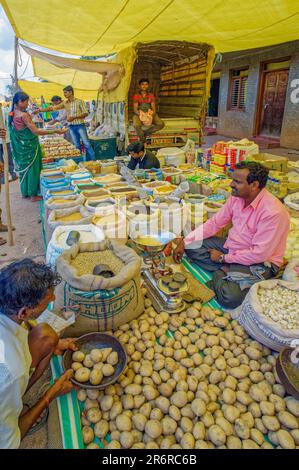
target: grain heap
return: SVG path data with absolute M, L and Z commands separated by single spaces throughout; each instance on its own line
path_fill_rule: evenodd
M 79 211 L 78 211 L 71 214 L 62 216 L 56 216 L 56 221 L 69 222 L 73 222 L 81 220 L 83 217 Z
M 71 263 L 71 266 L 77 271 L 77 275 L 81 276 L 85 274 L 92 274 L 95 266 L 101 264 L 109 266 L 110 270 L 116 275 L 120 271 L 124 265 L 122 261 L 110 250 L 105 250 L 98 252 L 87 252 L 79 253 L 76 257 Z
M 127 324 L 121 326 L 114 334 L 125 346 L 129 359 L 128 368 L 116 384 L 108 386 L 104 391 L 79 392 L 78 399 L 85 402 L 82 417 L 84 440 L 88 448 L 99 448 L 93 441 L 95 435 L 103 441 L 109 431 L 111 442 L 105 444 L 107 448 L 160 448 L 164 449 L 225 448 L 299 448 L 299 402 L 285 395 L 285 389 L 278 381 L 275 370 L 276 359 L 269 349 L 250 339 L 240 325 L 228 315 L 196 302 L 180 315 L 158 314 L 151 305 L 151 301 L 146 298 L 146 309 L 143 315 Z M 99 421 L 95 424 L 88 417 L 91 409 L 96 410 Z M 271 442 L 265 440 L 266 433 Z

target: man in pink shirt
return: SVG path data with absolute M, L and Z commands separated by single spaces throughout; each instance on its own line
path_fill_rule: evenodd
M 213 279 L 209 285 L 215 292 L 219 303 L 225 308 L 235 308 L 241 304 L 252 284 L 261 280 L 271 278 L 276 276 L 283 261 L 289 227 L 289 215 L 284 205 L 274 196 L 265 189 L 267 181 L 269 170 L 257 162 L 240 162 L 236 167 L 231 185 L 232 195 L 216 215 L 179 242 L 174 253 L 174 259 L 179 263 L 185 250 L 188 257 L 196 264 L 206 270 L 213 272 Z M 231 222 L 232 226 L 226 239 L 214 236 L 218 231 Z

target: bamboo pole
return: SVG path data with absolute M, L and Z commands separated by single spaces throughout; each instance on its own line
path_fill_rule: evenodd
M 5 196 L 6 212 L 8 232 L 8 243 L 10 247 L 14 245 L 12 225 L 11 214 L 10 204 L 9 183 L 9 160 L 6 139 L 2 139 L 3 154 L 4 166 L 5 190 Z M 6 129 L 4 122 L 2 110 L 2 105 L 0 102 L 0 128 Z

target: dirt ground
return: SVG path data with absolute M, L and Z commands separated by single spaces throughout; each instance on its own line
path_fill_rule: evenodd
M 22 198 L 20 193 L 19 182 L 10 183 L 10 193 L 12 221 L 16 229 L 13 233 L 15 245 L 11 247 L 7 244 L 0 247 L 0 269 L 4 267 L 6 264 L 22 258 L 29 257 L 37 261 L 44 261 L 44 252 L 39 211 L 39 202 L 31 202 Z M 2 188 L 0 199 L 0 204 L 3 212 L 2 217 L 3 223 L 6 223 L 5 199 L 4 186 Z M 7 233 L 0 236 L 7 239 Z

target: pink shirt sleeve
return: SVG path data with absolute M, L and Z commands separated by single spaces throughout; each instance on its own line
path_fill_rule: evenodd
M 229 253 L 225 255 L 224 259 L 227 264 L 236 263 L 248 266 L 254 264 L 262 263 L 268 261 L 273 252 L 273 246 L 277 245 L 281 239 L 285 239 L 284 235 L 289 229 L 289 221 L 288 217 L 282 218 L 279 213 L 266 217 L 262 222 L 257 225 L 257 230 L 252 240 L 252 245 L 247 249 L 237 251 L 233 253 Z
M 204 239 L 208 238 L 214 235 L 221 229 L 227 225 L 232 219 L 232 206 L 233 202 L 231 197 L 219 211 L 210 219 L 201 226 L 197 227 L 194 231 L 190 232 L 184 240 L 185 246 L 186 246 L 194 242 L 200 241 Z

